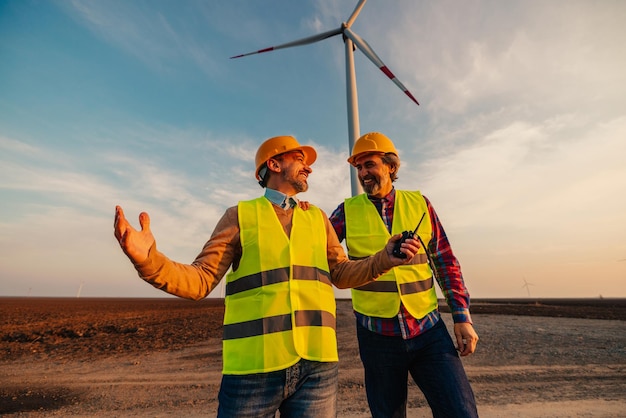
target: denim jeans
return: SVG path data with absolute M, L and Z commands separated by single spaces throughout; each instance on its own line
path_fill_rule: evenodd
M 337 414 L 336 398 L 338 387 L 338 362 L 315 362 L 302 359 L 294 365 L 286 369 L 273 372 L 245 375 L 223 375 L 219 395 L 218 418 L 237 418 L 252 417 L 257 418 L 274 417 L 279 410 L 281 418 L 301 417 L 306 418 L 335 418 Z
M 478 417 L 474 395 L 455 347 L 443 321 L 439 320 L 435 326 L 423 334 L 408 340 L 397 337 L 384 336 L 370 331 L 357 323 L 357 332 L 360 354 L 365 370 L 365 381 L 367 397 L 371 413 L 374 418 L 405 417 L 407 404 L 407 381 L 409 372 L 414 381 L 424 394 L 432 411 L 434 417 Z

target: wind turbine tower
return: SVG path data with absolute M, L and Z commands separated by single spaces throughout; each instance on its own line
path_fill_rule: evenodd
M 231 59 L 297 46 L 314 43 L 341 34 L 345 45 L 347 114 L 348 118 L 348 137 L 349 152 L 350 154 L 355 142 L 360 135 L 357 88 L 353 53 L 355 46 L 410 98 L 415 104 L 420 105 L 411 93 L 395 76 L 376 54 L 366 41 L 352 31 L 351 27 L 367 0 L 360 0 L 348 20 L 344 22 L 337 28 L 322 33 L 286 43 L 231 57 Z M 362 192 L 355 169 L 351 169 L 351 191 L 353 196 Z

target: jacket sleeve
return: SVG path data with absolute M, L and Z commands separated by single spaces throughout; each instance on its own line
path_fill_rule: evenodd
M 433 227 L 433 235 L 429 245 L 428 249 L 432 262 L 432 267 L 439 285 L 450 309 L 454 322 L 457 323 L 465 322 L 472 323 L 470 312 L 470 295 L 466 286 L 461 269 L 460 263 L 454 254 L 447 236 L 438 216 L 429 200 L 425 197 L 427 204 Z
M 239 240 L 239 230 L 237 218 L 237 207 L 232 207 L 227 210 L 216 226 L 209 241 L 205 244 L 202 250 L 191 264 L 178 263 L 170 259 L 158 250 L 155 242 L 150 250 L 148 257 L 144 262 L 135 264 L 136 269 L 141 278 L 155 287 L 173 295 L 189 299 L 198 300 L 208 296 L 221 280 L 228 270 L 240 249 Z
M 325 213 L 322 212 L 324 216 L 327 235 L 327 249 L 328 261 L 332 283 L 338 288 L 342 289 L 358 287 L 373 281 L 381 275 L 390 270 L 393 266 L 389 256 L 384 248 L 372 256 L 359 260 L 349 260 L 343 248 L 331 223 Z

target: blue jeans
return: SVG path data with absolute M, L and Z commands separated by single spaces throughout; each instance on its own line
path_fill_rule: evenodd
M 281 418 L 301 417 L 306 418 L 335 418 L 337 414 L 336 396 L 338 388 L 338 362 L 315 362 L 302 359 L 294 365 L 286 369 L 273 372 L 245 375 L 223 375 L 219 395 L 218 417 L 223 418 L 231 417 L 235 418 L 252 417 L 256 418 L 275 417 L 276 412 L 280 411 Z
M 455 347 L 443 321 L 439 320 L 435 326 L 423 334 L 408 340 L 397 337 L 384 336 L 370 331 L 357 323 L 357 334 L 361 359 L 364 365 L 366 390 L 368 402 L 373 418 L 406 417 L 407 397 L 407 381 L 409 372 L 414 381 L 424 394 L 432 411 L 434 417 L 478 417 L 474 395 Z

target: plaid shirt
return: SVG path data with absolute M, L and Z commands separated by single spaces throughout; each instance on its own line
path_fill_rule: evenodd
M 453 253 L 444 230 L 429 200 L 425 197 L 433 229 L 432 238 L 426 250 L 432 263 L 431 267 L 435 272 L 435 276 L 450 309 L 455 323 L 466 322 L 472 323 L 469 311 L 469 294 L 465 286 L 459 263 Z M 388 318 L 369 317 L 355 311 L 357 321 L 363 326 L 371 331 L 388 336 L 402 336 L 405 340 L 421 334 L 435 325 L 440 319 L 440 315 L 437 309 L 429 313 L 423 318 L 414 318 L 406 309 L 402 303 L 396 317 Z M 395 187 L 388 195 L 381 199 L 370 196 L 367 197 L 376 207 L 387 228 L 391 232 L 395 200 Z M 336 232 L 340 242 L 345 239 L 345 216 L 344 203 L 341 203 L 330 216 L 330 220 Z

